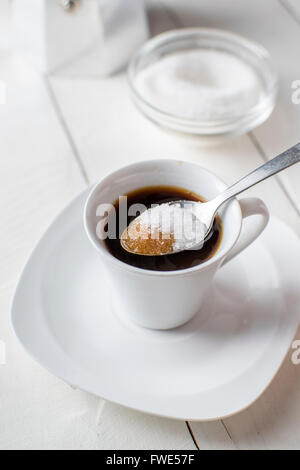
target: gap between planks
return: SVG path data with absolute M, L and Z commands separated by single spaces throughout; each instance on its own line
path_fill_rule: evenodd
M 268 162 L 269 160 L 262 146 L 259 142 L 255 135 L 254 136 L 253 132 L 249 132 L 247 135 L 256 149 L 257 151 L 265 162 Z M 300 211 L 297 205 L 286 189 L 284 185 L 280 179 L 276 175 L 275 177 L 277 182 L 287 198 L 293 208 L 296 212 L 299 217 L 300 215 Z
M 200 448 L 195 437 L 191 427 L 188 421 L 185 421 L 185 423 L 187 427 L 189 433 L 192 439 L 194 444 L 198 451 L 199 450 L 200 452 Z
M 90 181 L 88 175 L 83 162 L 72 135 L 70 130 L 63 115 L 61 108 L 56 97 L 51 85 L 50 80 L 48 75 L 44 75 L 44 80 L 47 91 L 54 109 L 59 122 L 63 130 L 72 150 L 73 155 L 76 161 L 82 175 L 87 186 L 90 186 Z
M 293 20 L 300 26 L 300 10 L 299 8 L 299 12 L 295 11 L 293 7 L 289 2 L 288 0 L 278 0 L 283 9 L 287 10 L 286 11 Z
M 176 11 L 172 8 L 165 4 L 164 0 L 158 0 L 160 7 L 160 8 L 164 9 L 165 12 L 169 18 L 170 22 L 174 24 L 172 25 L 176 28 L 182 28 L 185 26 L 184 25 Z

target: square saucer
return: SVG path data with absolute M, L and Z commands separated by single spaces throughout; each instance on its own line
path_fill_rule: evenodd
M 232 415 L 251 405 L 263 392 L 273 379 L 288 351 L 299 324 L 300 300 L 298 273 L 300 262 L 300 243 L 295 233 L 279 219 L 273 218 L 262 236 L 234 260 L 219 270 L 214 283 L 199 314 L 187 324 L 174 330 L 158 331 L 144 329 L 119 316 L 116 299 L 99 257 L 86 238 L 82 224 L 82 213 L 88 191 L 84 191 L 54 221 L 33 252 L 22 274 L 15 293 L 12 308 L 12 326 L 19 340 L 27 352 L 44 367 L 68 383 L 113 402 L 141 411 L 167 417 L 188 420 L 213 420 Z

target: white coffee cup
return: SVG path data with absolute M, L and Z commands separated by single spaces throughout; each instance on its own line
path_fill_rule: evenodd
M 109 253 L 103 241 L 98 238 L 96 230 L 98 224 L 97 207 L 103 203 L 114 203 L 119 197 L 137 189 L 149 186 L 171 185 L 190 190 L 210 200 L 227 187 L 217 176 L 194 163 L 172 160 L 148 160 L 126 166 L 108 175 L 93 188 L 87 200 L 84 212 L 84 224 L 87 235 L 100 257 L 99 261 L 103 263 L 109 276 L 116 306 L 119 315 L 124 315 L 140 326 L 155 329 L 168 329 L 178 327 L 193 318 L 197 313 L 201 314 L 201 307 L 205 294 L 212 283 L 217 270 L 253 242 L 261 233 L 268 223 L 269 213 L 264 203 L 258 198 L 235 199 L 227 203 L 219 212 L 223 223 L 223 236 L 219 249 L 211 259 L 199 265 L 187 269 L 163 272 L 146 270 L 129 265 L 119 260 Z M 251 215 L 260 215 L 249 222 L 243 228 L 243 219 Z

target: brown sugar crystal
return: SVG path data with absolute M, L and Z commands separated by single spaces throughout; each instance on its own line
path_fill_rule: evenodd
M 173 251 L 174 239 L 174 235 L 170 233 L 163 233 L 157 228 L 153 228 L 149 231 L 149 226 L 143 224 L 138 223 L 132 224 L 124 231 L 121 238 L 123 247 L 128 251 L 141 255 L 164 255 Z

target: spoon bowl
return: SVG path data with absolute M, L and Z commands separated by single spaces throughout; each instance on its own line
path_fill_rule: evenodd
M 151 209 L 147 210 L 142 214 L 134 219 L 124 231 L 121 236 L 120 242 L 123 249 L 130 253 L 146 256 L 153 256 L 155 251 L 155 256 L 161 256 L 173 254 L 186 250 L 196 250 L 201 249 L 206 238 L 209 234 L 214 220 L 209 212 L 213 209 L 209 203 L 205 203 L 187 200 L 178 200 L 165 203 L 155 207 L 164 208 L 165 217 L 168 217 L 164 224 L 165 225 L 163 237 L 161 237 L 155 232 L 151 233 L 147 230 L 146 234 L 140 230 L 140 225 L 148 212 L 150 218 L 147 222 L 149 228 L 157 224 L 157 220 L 151 221 Z M 140 249 L 143 235 L 145 242 L 151 244 L 151 248 L 148 252 L 144 250 L 145 243 L 143 241 L 143 249 Z M 139 242 L 140 247 L 137 249 L 137 245 L 128 244 L 128 239 L 134 240 L 134 236 Z M 184 233 L 184 229 L 187 223 L 188 218 L 189 226 L 193 228 L 188 230 L 188 233 Z M 178 233 L 174 238 L 177 243 L 172 243 L 172 233 Z M 174 221 L 175 228 L 172 225 L 172 214 Z M 162 213 L 159 216 L 162 220 L 164 216 Z M 169 209 L 169 218 L 166 210 Z M 166 241 L 171 239 L 171 244 Z M 176 215 L 173 213 L 176 209 Z

